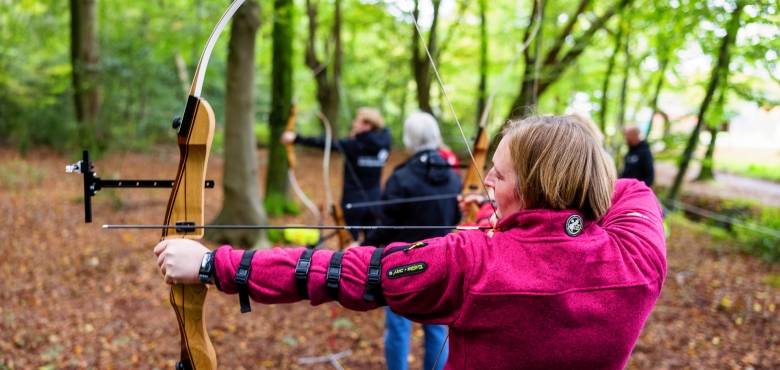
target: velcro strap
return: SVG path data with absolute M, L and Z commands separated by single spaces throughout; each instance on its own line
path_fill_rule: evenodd
M 380 306 L 386 306 L 387 304 L 381 288 L 381 280 L 380 280 L 382 272 L 381 265 L 381 259 L 384 248 L 377 248 L 372 254 L 367 273 L 367 281 L 366 288 L 363 299 L 367 301 L 375 301 Z
M 298 259 L 295 270 L 295 276 L 297 292 L 299 297 L 304 300 L 309 300 L 310 298 L 308 292 L 308 275 L 311 264 L 312 256 L 315 250 L 311 249 L 306 249 Z
M 338 301 L 338 291 L 340 280 L 342 268 L 342 259 L 345 252 L 335 252 L 332 256 L 328 267 L 326 279 L 327 285 L 328 295 L 336 301 Z
M 256 250 L 244 251 L 242 258 L 235 276 L 234 281 L 236 283 L 240 302 L 241 310 L 242 313 L 250 312 L 251 310 L 248 292 L 248 282 L 251 271 L 251 262 Z

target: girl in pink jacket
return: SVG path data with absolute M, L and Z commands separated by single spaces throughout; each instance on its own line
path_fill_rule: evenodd
M 224 293 L 233 294 L 243 290 L 254 301 L 267 304 L 293 303 L 308 298 L 313 306 L 336 300 L 346 308 L 363 312 L 386 305 L 396 313 L 419 323 L 448 325 L 450 332 L 449 356 L 445 369 L 622 369 L 659 294 L 666 275 L 665 242 L 660 208 L 652 191 L 637 180 L 614 180 L 612 163 L 593 134 L 582 124 L 564 116 L 523 118 L 507 128 L 493 158 L 493 166 L 484 183 L 495 195 L 495 210 L 487 204 L 482 211 L 491 213 L 491 232 L 464 231 L 413 243 L 392 243 L 385 248 L 357 247 L 342 253 L 327 250 L 281 249 L 264 250 L 247 256 L 244 267 L 239 267 L 246 252 L 224 246 L 211 253 L 197 242 L 183 239 L 166 240 L 154 247 L 166 283 L 200 283 L 198 275 L 201 262 L 208 259 L 213 265 L 211 278 Z M 238 271 L 250 274 L 244 285 L 235 283 Z

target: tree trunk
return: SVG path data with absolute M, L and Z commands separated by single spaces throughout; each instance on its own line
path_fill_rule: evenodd
M 224 167 L 223 178 L 224 198 L 221 212 L 212 223 L 216 225 L 261 225 L 268 223 L 259 192 L 256 138 L 254 134 L 255 114 L 255 85 L 254 81 L 256 36 L 259 25 L 259 6 L 256 1 L 250 0 L 237 10 L 233 18 L 228 48 L 226 100 L 225 112 Z M 247 248 L 270 247 L 265 230 L 235 229 L 206 229 L 205 238 L 214 242 Z
M 615 37 L 615 43 L 612 54 L 609 60 L 605 77 L 602 87 L 601 107 L 599 114 L 599 122 L 601 131 L 604 133 L 606 128 L 606 116 L 608 105 L 608 95 L 609 83 L 613 72 L 617 54 L 618 54 L 622 43 L 623 27 L 619 24 L 617 33 Z
M 717 123 L 723 122 L 723 111 L 726 101 L 726 96 L 728 92 L 727 83 L 728 69 L 724 67 L 721 71 L 722 74 L 717 101 L 714 108 L 710 110 L 710 114 L 706 116 L 709 122 L 705 122 L 711 138 L 704 157 L 701 163 L 701 169 L 697 181 L 708 181 L 714 179 L 714 158 L 713 158 L 718 130 Z
M 480 71 L 478 91 L 477 95 L 478 97 L 476 113 L 476 120 L 477 124 L 480 124 L 481 117 L 486 105 L 486 86 L 488 63 L 488 39 L 486 21 L 486 16 L 487 0 L 479 0 L 480 28 Z
M 706 152 L 704 159 L 703 158 L 701 169 L 697 181 L 708 181 L 714 179 L 713 166 L 714 168 L 713 157 L 714 151 L 715 149 L 716 137 L 718 133 L 718 128 L 714 126 L 710 125 L 707 128 L 711 135 L 711 139 Z
M 534 114 L 535 108 L 538 102 L 541 62 L 542 55 L 541 54 L 543 26 L 540 26 L 534 41 L 534 52 L 531 56 L 529 47 L 524 50 L 525 65 L 524 70 L 524 78 L 522 90 L 526 96 L 524 98 L 524 116 L 528 116 Z M 544 8 L 545 2 L 541 2 L 541 8 L 537 9 L 537 4 L 534 0 L 534 8 L 531 15 L 532 19 L 536 19 L 536 14 L 539 13 L 540 21 L 544 20 Z M 528 33 L 536 25 L 529 25 L 526 29 L 527 34 L 524 38 L 525 42 L 530 35 Z
M 667 141 L 671 130 L 671 122 L 669 118 L 668 114 L 661 110 L 658 110 L 658 113 L 661 114 L 664 120 L 663 133 L 662 139 L 665 143 Z
M 728 66 L 730 59 L 729 47 L 734 41 L 740 25 L 740 16 L 745 4 L 743 1 L 738 1 L 727 29 L 727 34 L 722 40 L 718 58 L 715 65 L 712 70 L 711 79 L 702 102 L 698 116 L 697 123 L 690 136 L 686 147 L 681 157 L 680 162 L 679 169 L 669 193 L 668 197 L 676 201 L 679 196 L 685 174 L 689 165 L 698 142 L 700 130 L 705 123 L 705 115 L 718 85 L 720 75 L 723 70 L 724 77 L 728 70 Z
M 96 0 L 71 0 L 71 50 L 72 72 L 76 118 L 79 124 L 79 140 L 82 147 L 93 147 L 97 145 L 105 146 L 102 130 L 97 125 L 101 102 L 99 83 L 99 60 L 97 38 L 96 7 Z
M 542 72 L 536 85 L 537 97 L 542 95 L 548 87 L 557 81 L 569 67 L 573 65 L 585 49 L 590 44 L 594 34 L 604 26 L 605 22 L 628 5 L 633 0 L 620 0 L 600 17 L 591 21 L 590 27 L 580 35 L 573 37 L 573 46 L 560 56 L 563 46 L 567 44 L 566 39 L 571 36 L 577 22 L 590 4 L 591 0 L 581 0 L 576 10 L 569 16 L 569 20 L 561 33 L 555 40 L 552 47 L 544 57 L 540 68 Z M 526 58 L 526 66 L 519 94 L 510 108 L 508 119 L 512 119 L 517 112 L 522 112 L 533 92 L 529 89 L 532 85 L 525 82 L 532 79 L 532 70 L 526 67 L 530 64 Z
M 278 139 L 284 131 L 290 110 L 293 92 L 293 66 L 292 62 L 294 30 L 294 2 L 290 0 L 274 0 L 272 43 L 272 89 L 271 110 L 269 120 L 270 129 L 269 156 L 267 169 L 265 207 L 268 214 L 276 216 L 286 212 L 297 213 L 297 207 L 292 198 L 287 172 L 286 150 Z
M 619 168 L 618 163 L 620 163 L 621 151 L 623 140 L 622 130 L 623 130 L 625 123 L 626 109 L 627 87 L 630 71 L 631 59 L 629 47 L 630 33 L 626 31 L 625 42 L 623 42 L 625 59 L 624 72 L 621 88 L 618 111 L 615 130 L 617 131 L 613 139 L 613 157 L 617 168 Z M 628 27 L 629 22 L 627 22 L 621 27 Z
M 335 55 L 327 56 L 323 59 L 318 58 L 316 52 L 317 28 L 317 9 L 318 3 L 312 3 L 311 0 L 306 0 L 307 14 L 309 19 L 308 40 L 305 60 L 308 67 L 313 71 L 315 80 L 317 84 L 317 99 L 322 111 L 331 123 L 334 132 L 338 133 L 339 121 L 340 96 L 338 91 L 343 57 L 343 51 L 341 37 L 341 0 L 336 0 L 334 6 L 334 21 L 333 36 L 335 40 Z
M 541 57 L 540 43 L 534 43 L 534 54 L 531 54 L 531 48 L 527 48 L 523 51 L 524 63 L 523 79 L 521 83 L 521 89 L 520 94 L 513 105 L 517 105 L 509 115 L 515 115 L 522 111 L 524 116 L 532 113 L 531 107 L 536 104 L 536 99 L 539 93 L 539 74 L 535 67 L 538 61 Z M 532 0 L 532 12 L 530 16 L 531 21 L 525 31 L 523 39 L 523 43 L 527 42 L 535 25 L 534 23 L 538 12 L 542 12 L 543 8 L 537 8 L 537 0 Z M 589 0 L 582 0 L 581 7 L 586 6 Z M 542 25 L 540 27 L 536 37 L 541 37 Z M 543 23 L 543 15 L 539 20 Z M 544 1 L 541 5 L 544 6 Z
M 425 112 L 433 113 L 430 102 L 430 90 L 432 79 L 431 67 L 429 58 L 425 50 L 421 50 L 420 37 L 416 28 L 413 28 L 412 41 L 412 67 L 417 89 L 417 97 L 419 109 Z M 436 32 L 438 20 L 438 16 L 441 0 L 432 0 L 433 6 L 433 19 L 427 44 L 428 49 L 431 55 L 436 55 L 437 49 L 437 45 Z M 413 13 L 415 18 L 419 20 L 419 0 L 415 0 Z
M 659 76 L 654 95 L 651 104 L 652 114 L 651 114 L 646 137 L 649 137 L 653 127 L 653 123 L 655 115 L 659 110 L 658 105 L 658 101 L 662 87 L 665 77 L 665 70 L 668 64 L 668 58 L 663 58 L 659 70 Z

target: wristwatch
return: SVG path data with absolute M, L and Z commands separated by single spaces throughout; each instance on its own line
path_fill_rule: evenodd
M 201 263 L 199 273 L 199 279 L 202 283 L 207 284 L 213 284 L 212 278 L 212 274 L 214 269 L 214 263 L 213 258 L 214 252 L 209 250 L 204 256 Z

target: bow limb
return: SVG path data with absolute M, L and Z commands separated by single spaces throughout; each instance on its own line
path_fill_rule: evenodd
M 294 192 L 304 204 L 314 215 L 318 225 L 322 225 L 322 217 L 318 208 L 305 194 L 298 184 L 294 171 L 297 164 L 295 153 L 294 144 L 290 143 L 285 145 L 288 163 L 288 178 Z M 287 123 L 286 122 L 285 131 L 294 132 L 297 114 L 297 99 L 293 99 Z
M 481 187 L 484 187 L 483 183 L 483 179 L 479 171 L 485 168 L 486 159 L 489 147 L 489 140 L 487 130 L 483 127 L 479 127 L 474 144 L 471 151 L 473 166 L 469 166 L 463 178 L 461 194 L 467 194 L 482 193 Z M 477 203 L 470 203 L 467 211 L 463 218 L 463 222 L 468 223 L 475 222 L 479 207 Z M 483 191 L 487 194 L 486 190 Z
M 203 229 L 194 228 L 190 226 L 204 225 L 204 198 L 203 185 L 215 127 L 215 117 L 212 109 L 206 100 L 200 97 L 200 93 L 211 52 L 220 34 L 238 8 L 243 4 L 244 0 L 235 0 L 225 12 L 212 32 L 200 59 L 182 118 L 174 118 L 174 128 L 178 129 L 177 140 L 180 152 L 180 160 L 172 191 L 167 205 L 164 224 L 175 228 L 163 230 L 162 240 L 177 238 L 200 239 L 203 235 Z M 176 314 L 181 336 L 181 353 L 180 360 L 176 365 L 176 370 L 213 370 L 217 368 L 216 353 L 206 330 L 204 310 L 205 301 L 208 290 L 205 284 L 171 285 L 170 300 Z
M 336 225 L 339 226 L 347 226 L 344 218 L 343 211 L 340 205 L 334 202 L 331 189 L 329 175 L 329 168 L 332 138 L 332 128 L 330 123 L 326 116 L 321 112 L 318 112 L 318 116 L 322 121 L 326 132 L 325 147 L 323 161 L 323 172 L 326 200 L 332 216 Z M 339 238 L 340 250 L 342 250 L 354 242 L 352 237 L 348 230 L 343 228 L 336 231 Z

